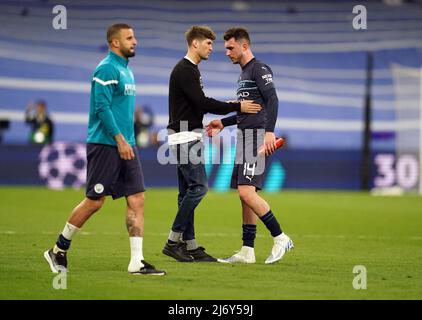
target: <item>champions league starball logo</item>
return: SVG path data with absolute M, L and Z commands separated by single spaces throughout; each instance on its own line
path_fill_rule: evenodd
M 66 187 L 81 188 L 86 182 L 86 149 L 85 144 L 57 142 L 44 147 L 40 153 L 39 158 L 39 174 L 42 179 L 45 180 L 47 186 L 52 189 L 62 189 Z

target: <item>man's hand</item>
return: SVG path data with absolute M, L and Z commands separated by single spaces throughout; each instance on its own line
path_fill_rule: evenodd
M 272 132 L 267 132 L 266 131 L 264 140 L 265 150 L 265 155 L 268 156 L 272 154 L 276 149 L 276 138 L 274 133 Z
M 29 112 L 32 111 L 35 107 L 34 108 L 34 104 L 31 100 L 27 105 L 26 109 L 28 113 Z
M 132 148 L 127 142 L 124 137 L 121 133 L 120 133 L 113 138 L 116 140 L 119 154 L 122 160 L 131 160 L 135 159 L 135 156 Z
M 210 137 L 216 136 L 224 127 L 221 120 L 217 119 L 212 121 L 205 127 L 207 135 Z
M 255 114 L 253 113 L 257 113 L 263 108 L 258 104 L 254 103 L 254 101 L 252 100 L 244 100 L 242 101 L 241 102 L 241 112 L 244 113 L 250 113 Z

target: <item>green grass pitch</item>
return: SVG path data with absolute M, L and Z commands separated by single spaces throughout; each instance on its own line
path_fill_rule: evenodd
M 422 299 L 422 198 L 417 196 L 393 197 L 373 197 L 365 193 L 351 192 L 284 191 L 276 194 L 263 194 L 281 223 L 282 228 L 294 241 L 295 249 L 274 265 L 265 265 L 264 261 L 271 250 L 272 240 L 263 224 L 259 222 L 255 248 L 257 263 L 252 265 L 225 265 L 217 263 L 179 263 L 161 253 L 175 214 L 177 193 L 176 189 L 151 189 L 146 192 L 144 253 L 146 260 L 169 273 L 164 277 L 131 276 L 126 271 L 129 255 L 129 245 L 125 225 L 124 200 L 107 200 L 103 208 L 90 219 L 74 240 L 68 255 L 69 265 L 66 290 L 55 290 L 52 285 L 54 277 L 43 257 L 43 251 L 52 246 L 74 206 L 83 198 L 83 190 L 52 191 L 42 188 L 2 188 L 0 192 L 1 197 L 0 216 L 0 299 L 243 299 L 254 300 L 309 299 Z M 239 200 L 236 193 L 221 194 L 210 191 L 196 211 L 196 231 L 199 244 L 205 246 L 209 253 L 218 257 L 228 257 L 241 247 L 241 217 Z M 352 268 L 357 265 L 366 266 L 367 289 L 355 290 L 352 284 L 355 276 Z

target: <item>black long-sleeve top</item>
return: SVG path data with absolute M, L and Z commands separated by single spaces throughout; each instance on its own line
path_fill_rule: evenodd
M 205 96 L 200 72 L 197 66 L 185 58 L 177 63 L 170 76 L 169 89 L 169 123 L 167 127 L 175 132 L 186 131 L 190 131 L 203 128 L 203 118 L 204 114 L 209 113 L 224 115 L 234 111 L 240 111 L 240 102 L 228 103 L 216 100 Z M 187 127 L 181 127 L 180 121 L 188 121 Z

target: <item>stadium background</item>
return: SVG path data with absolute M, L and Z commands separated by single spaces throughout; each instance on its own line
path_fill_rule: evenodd
M 72 206 L 83 196 L 83 189 L 55 192 L 41 188 L 34 189 L 27 186 L 79 187 L 83 185 L 84 156 L 83 152 L 87 129 L 91 72 L 106 53 L 105 30 L 112 23 L 123 20 L 134 27 L 138 40 L 137 56 L 130 61 L 137 85 L 137 105 L 149 106 L 154 112 L 156 130 L 164 128 L 167 122 L 167 101 L 169 72 L 186 51 L 184 33 L 191 24 L 208 24 L 218 33 L 210 60 L 200 64 L 206 94 L 219 99 L 233 99 L 240 67 L 230 63 L 224 53 L 222 34 L 229 26 L 242 25 L 250 30 L 254 55 L 269 64 L 273 70 L 279 99 L 279 114 L 276 131 L 287 138 L 287 147 L 274 155 L 264 184 L 271 203 L 287 214 L 281 219 L 290 229 L 301 251 L 287 261 L 283 283 L 289 292 L 277 291 L 273 284 L 281 275 L 273 268 L 262 280 L 267 291 L 256 285 L 256 295 L 243 295 L 232 288 L 224 295 L 216 288 L 207 292 L 203 287 L 208 285 L 193 267 L 186 267 L 195 283 L 193 290 L 173 296 L 158 291 L 153 284 L 145 284 L 151 293 L 134 293 L 128 279 L 124 290 L 118 281 L 97 291 L 94 285 L 83 294 L 79 291 L 58 296 L 50 287 L 49 275 L 41 275 L 31 280 L 40 298 L 189 298 L 277 299 L 282 298 L 420 298 L 421 225 L 419 197 L 380 199 L 372 198 L 366 193 L 335 193 L 339 190 L 371 189 L 379 173 L 375 160 L 378 154 L 394 155 L 396 148 L 396 129 L 400 129 L 396 118 L 394 81 L 391 69 L 393 63 L 418 68 L 422 65 L 422 6 L 420 1 L 264 1 L 81 1 L 59 1 L 67 10 L 67 30 L 55 30 L 52 26 L 54 1 L 37 0 L 15 1 L 1 0 L 0 8 L 0 119 L 10 120 L 9 128 L 1 131 L 0 158 L 0 190 L 3 199 L 1 235 L 6 243 L 14 245 L 2 248 L 2 285 L 12 293 L 9 297 L 4 290 L 3 298 L 34 298 L 16 284 L 24 278 L 18 260 L 27 254 L 15 240 L 16 234 L 42 244 L 30 249 L 35 262 L 32 270 L 44 270 L 35 255 L 52 241 Z M 174 209 L 170 200 L 163 204 L 162 197 L 175 200 L 176 189 L 159 189 L 177 186 L 175 167 L 157 164 L 156 148 L 140 149 L 147 185 L 151 188 L 147 211 L 161 212 L 156 218 L 150 216 L 150 253 L 167 269 L 175 268 L 159 254 Z M 238 211 L 236 195 L 227 192 L 232 165 L 207 166 L 212 192 L 204 202 L 198 224 L 212 251 L 220 255 L 227 254 L 226 244 L 215 243 L 204 227 L 214 225 L 233 242 L 239 242 L 237 214 L 212 219 L 218 203 L 226 203 L 228 210 Z M 24 110 L 28 102 L 43 98 L 56 125 L 55 144 L 49 147 L 28 145 L 29 128 L 24 124 Z M 110 236 L 111 255 L 100 253 L 124 270 L 125 247 L 123 228 L 115 230 L 111 223 L 122 223 L 117 217 L 100 218 L 88 227 L 78 246 L 89 248 L 88 242 Z M 348 287 L 337 290 L 336 281 L 350 278 L 352 265 L 363 261 L 377 270 L 378 288 L 362 297 Z M 370 87 L 371 126 L 369 154 L 365 154 L 365 110 L 367 98 L 368 58 L 372 61 L 372 83 Z M 367 30 L 353 30 L 353 5 L 366 5 L 368 19 Z M 213 272 L 231 286 L 226 274 L 247 276 L 249 271 L 241 266 L 232 273 L 226 267 L 222 272 L 202 267 L 201 272 L 211 277 Z M 326 276 L 304 283 L 296 271 L 320 276 L 317 267 L 334 278 Z M 23 212 L 31 212 L 30 222 L 35 229 L 31 231 L 20 225 L 19 218 Z M 81 272 L 73 284 L 96 283 L 98 276 L 91 273 L 84 278 Z M 408 282 L 388 282 L 390 272 L 404 272 Z M 89 257 L 75 245 L 74 258 L 84 265 Z M 329 260 L 348 270 L 338 273 L 325 266 Z M 305 191 L 297 193 L 296 189 L 332 189 L 333 193 Z M 363 183 L 364 165 L 369 165 L 369 184 Z M 418 170 L 410 178 L 412 189 L 418 184 Z M 250 268 L 253 272 L 267 272 L 262 264 Z M 260 235 L 257 243 L 269 245 L 269 240 Z M 17 274 L 15 284 L 8 283 L 10 273 Z M 305 261 L 315 268 L 300 270 Z M 104 211 L 119 211 L 114 203 Z M 393 179 L 386 186 L 396 186 L 400 181 Z M 391 244 L 395 233 L 401 244 Z M 174 273 L 182 278 L 183 274 L 179 267 Z M 369 250 L 363 256 L 357 247 Z M 256 257 L 262 260 L 266 251 Z M 177 276 L 173 286 L 180 285 Z M 398 255 L 391 261 L 392 252 Z M 166 223 L 153 220 L 163 218 Z
M 53 13 L 51 1 L 1 1 L 0 15 L 4 25 L 0 32 L 0 118 L 10 120 L 10 128 L 3 132 L 1 184 L 46 184 L 39 176 L 33 161 L 39 151 L 15 146 L 27 144 L 29 129 L 24 122 L 24 108 L 28 102 L 41 98 L 45 99 L 56 126 L 55 141 L 85 142 L 91 72 L 107 50 L 104 39 L 104 31 L 109 24 L 123 20 L 134 26 L 139 39 L 138 54 L 130 63 L 137 81 L 137 104 L 149 106 L 155 114 L 154 126 L 158 129 L 165 127 L 167 120 L 168 76 L 173 66 L 186 52 L 184 32 L 190 24 L 210 24 L 218 35 L 211 59 L 200 66 L 204 81 L 206 94 L 221 99 L 233 99 L 239 70 L 225 58 L 222 34 L 230 25 L 244 25 L 251 31 L 253 43 L 252 47 L 256 56 L 269 64 L 273 69 L 279 97 L 279 118 L 277 122 L 277 134 L 287 137 L 289 152 L 278 156 L 266 189 L 273 191 L 282 188 L 329 188 L 358 189 L 362 186 L 361 177 L 368 53 L 373 55 L 373 81 L 370 90 L 372 102 L 371 178 L 378 174 L 373 160 L 377 153 L 395 152 L 394 130 L 397 126 L 394 104 L 395 100 L 391 64 L 396 63 L 412 67 L 420 66 L 422 61 L 421 40 L 422 12 L 418 3 L 406 3 L 400 6 L 387 5 L 381 1 L 365 2 L 369 20 L 367 30 L 355 30 L 352 25 L 354 3 L 347 1 L 319 2 L 285 2 L 271 1 L 263 3 L 246 1 L 214 2 L 125 1 L 121 2 L 69 1 L 60 2 L 67 7 L 67 30 L 55 30 L 52 26 Z M 222 166 L 211 171 L 211 185 L 222 191 L 227 190 L 229 168 Z M 169 171 L 163 171 L 163 178 L 147 179 L 149 186 L 174 186 L 174 179 L 165 179 Z M 154 168 L 154 150 L 144 150 L 145 166 Z M 26 154 L 30 160 L 18 168 L 16 161 Z M 18 172 L 9 171 L 11 161 Z M 65 182 L 70 185 L 74 179 L 70 178 Z

